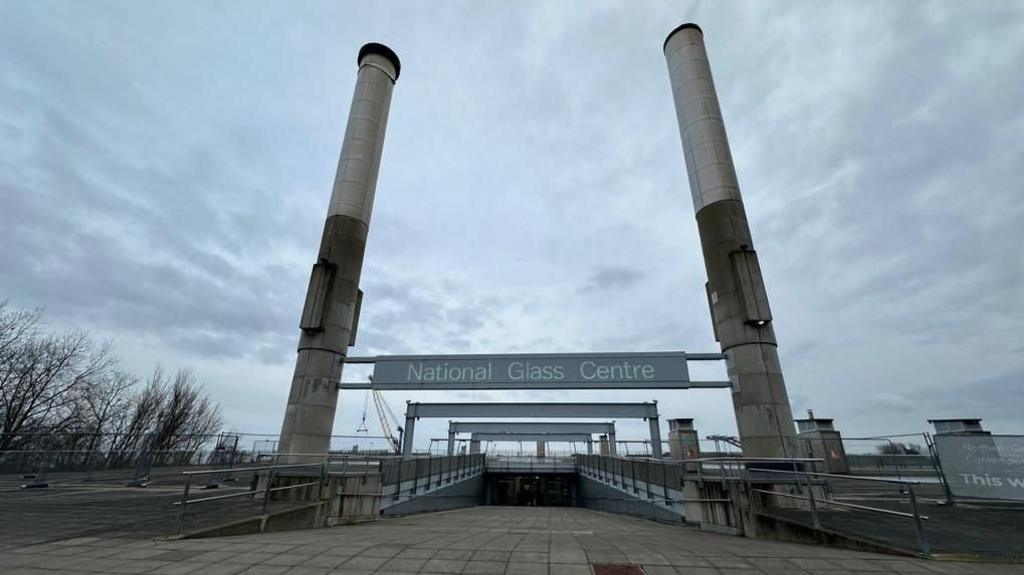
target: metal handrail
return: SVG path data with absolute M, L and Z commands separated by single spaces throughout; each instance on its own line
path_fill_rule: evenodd
M 222 473 L 226 471 L 236 472 L 263 471 L 273 469 L 283 469 L 303 467 L 319 467 L 324 465 L 324 461 L 320 463 L 293 464 L 240 468 L 235 468 L 231 469 L 221 468 L 208 470 L 188 471 L 181 472 L 182 475 L 188 476 L 213 474 Z
M 721 465 L 722 474 L 714 479 L 723 481 L 737 481 L 745 484 L 747 491 L 782 497 L 807 501 L 811 512 L 813 528 L 822 529 L 817 507 L 819 503 L 838 507 L 872 512 L 913 519 L 920 550 L 923 555 L 929 555 L 930 549 L 922 522 L 930 519 L 919 512 L 914 487 L 919 481 L 908 479 L 865 477 L 802 470 L 795 467 L 799 463 L 824 463 L 823 458 L 759 458 L 737 457 L 708 457 L 677 461 L 658 460 L 650 458 L 629 458 L 633 461 L 667 464 L 677 464 L 696 463 L 696 469 L 687 469 L 687 465 L 682 465 L 685 474 L 695 473 L 697 481 L 705 480 L 704 463 L 736 464 L 753 463 L 793 463 L 794 469 L 773 469 L 751 468 L 745 465 Z M 820 501 L 814 496 L 813 478 L 842 479 L 899 485 L 906 490 L 912 509 L 911 513 L 878 508 L 836 501 L 829 496 Z M 751 485 L 761 473 L 791 475 L 799 488 L 808 490 L 806 496 L 755 488 Z M 577 465 L 580 471 L 595 477 L 606 474 L 600 461 L 614 456 L 596 455 L 580 456 Z M 666 502 L 671 501 L 667 498 L 649 501 Z M 586 458 L 596 458 L 591 464 Z
M 823 458 L 766 458 L 744 457 L 711 457 L 709 458 L 700 458 L 679 460 L 680 463 L 693 462 L 699 463 L 724 461 L 731 462 L 775 462 L 798 463 L 812 463 L 824 462 Z
M 860 481 L 890 483 L 913 485 L 919 485 L 920 481 L 905 479 L 895 479 L 875 477 L 866 477 L 841 474 L 835 474 L 819 472 L 813 472 L 786 470 L 757 469 L 750 471 L 760 473 L 772 473 L 799 474 L 818 477 L 824 477 L 855 480 Z
M 238 492 L 189 500 L 193 477 L 220 473 L 227 470 L 219 469 L 181 472 L 185 479 L 185 484 L 180 501 L 174 503 L 179 509 L 178 513 L 177 532 L 181 532 L 184 516 L 188 505 L 242 497 L 254 497 L 262 490 L 262 511 L 266 514 L 271 494 L 277 492 L 318 486 L 317 499 L 319 500 L 328 478 L 349 475 L 356 476 L 383 473 L 382 465 L 388 462 L 397 463 L 400 469 L 403 463 L 433 458 L 428 455 L 421 455 L 390 457 L 369 456 L 357 453 L 331 454 L 327 455 L 320 453 L 315 455 L 324 457 L 323 461 L 306 463 L 256 466 L 229 470 L 235 473 L 244 472 L 258 473 L 266 470 L 265 483 L 261 489 L 257 489 L 256 475 L 248 489 Z M 273 487 L 274 474 L 278 471 L 298 468 L 319 468 L 319 479 L 292 485 Z M 473 454 L 469 456 L 452 456 L 451 459 L 457 459 L 461 464 L 447 468 L 449 474 L 458 474 L 459 479 L 484 472 L 484 454 Z M 371 495 L 366 493 L 345 491 L 334 493 L 338 495 Z M 401 497 L 401 478 L 399 474 L 398 491 L 395 495 L 395 500 Z M 341 464 L 340 470 L 336 468 L 332 470 L 332 464 Z M 384 493 L 378 493 L 377 497 L 384 498 Z
M 313 486 L 317 484 L 322 491 L 331 458 L 327 457 L 323 462 L 315 463 L 277 465 L 235 469 L 234 472 L 253 471 L 251 472 L 267 471 L 266 484 L 263 493 L 262 510 L 265 514 L 268 505 L 271 493 L 276 492 Z M 193 476 L 221 473 L 224 469 L 215 470 L 189 471 L 181 472 L 185 477 L 185 484 L 180 501 L 174 504 L 180 507 L 177 519 L 176 532 L 180 534 L 185 513 L 188 505 L 245 496 L 255 496 L 257 489 L 255 478 L 249 489 L 239 493 L 222 495 L 190 500 L 188 498 L 190 491 Z M 274 472 L 280 469 L 309 468 L 312 467 L 320 467 L 320 479 L 316 481 L 273 488 L 272 483 Z
M 758 469 L 747 470 L 746 477 L 748 491 L 788 498 L 793 498 L 808 501 L 811 512 L 814 529 L 822 529 L 817 507 L 817 503 L 811 483 L 811 477 L 821 477 L 880 483 L 896 484 L 906 489 L 912 512 L 908 513 L 836 501 L 830 497 L 824 498 L 821 503 L 838 507 L 867 511 L 913 519 L 919 548 L 922 555 L 930 555 L 930 547 L 922 521 L 930 519 L 920 514 L 914 489 L 914 485 L 919 485 L 918 481 L 911 480 L 868 477 L 860 477 L 847 475 L 793 470 L 771 470 Z M 792 474 L 800 486 L 800 476 L 806 477 L 807 497 L 767 490 L 751 488 L 749 484 L 751 473 L 767 473 Z
M 869 511 L 908 518 L 913 518 L 914 514 L 886 509 L 841 502 L 836 501 L 832 499 L 825 499 L 823 500 L 814 500 L 818 503 L 823 503 L 834 506 Z M 774 496 L 808 501 L 809 498 L 798 495 L 783 493 L 769 490 L 759 489 L 752 489 L 753 492 L 761 493 Z M 930 516 L 920 515 L 921 520 L 930 520 Z
M 246 496 L 251 496 L 255 491 L 248 489 L 241 492 L 215 496 L 188 500 L 188 501 L 183 504 L 192 504 L 225 499 Z M 181 501 L 177 501 L 172 504 L 175 506 L 179 506 L 184 503 Z

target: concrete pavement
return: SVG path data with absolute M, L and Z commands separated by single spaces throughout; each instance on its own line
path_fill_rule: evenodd
M 0 573 L 7 575 L 39 575 L 59 573 L 247 574 L 336 575 L 435 573 L 444 574 L 461 573 L 507 575 L 589 575 L 594 564 L 641 564 L 648 575 L 712 575 L 894 573 L 1000 574 L 1024 573 L 1024 565 L 940 562 L 851 551 L 817 546 L 760 541 L 702 532 L 693 529 L 576 508 L 476 507 L 459 510 L 383 520 L 360 525 L 259 535 L 192 540 L 165 541 L 96 536 L 70 539 L 32 546 L 0 545 Z

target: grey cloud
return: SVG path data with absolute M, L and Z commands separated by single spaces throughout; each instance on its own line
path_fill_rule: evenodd
M 793 406 L 813 408 L 853 435 L 922 428 L 927 417 L 956 408 L 931 399 L 969 396 L 972 415 L 1013 422 L 1007 410 L 1022 363 L 1018 330 L 1024 319 L 1024 251 L 1020 250 L 1024 200 L 1019 192 L 1024 61 L 1023 9 L 1015 4 L 764 2 L 738 9 L 711 3 L 652 3 L 640 11 L 629 6 L 530 2 L 463 9 L 440 3 L 394 7 L 225 3 L 216 7 L 66 3 L 60 11 L 24 1 L 6 4 L 0 32 L 0 296 L 20 306 L 46 305 L 51 317 L 112 336 L 125 348 L 175 356 L 166 363 L 202 365 L 212 388 L 234 398 L 248 362 L 260 362 L 260 387 L 246 387 L 248 405 L 278 401 L 289 380 L 300 308 L 322 225 L 354 77 L 354 53 L 365 40 L 389 43 L 403 58 L 403 74 L 395 93 L 362 280 L 366 297 L 355 354 L 666 349 L 713 350 L 702 264 L 661 46 L 665 33 L 690 17 L 703 26 L 775 317 Z M 661 396 L 667 417 L 700 414 L 708 432 L 730 433 L 728 396 L 691 392 Z M 344 400 L 338 426 L 355 428 L 348 405 Z M 881 407 L 912 399 L 899 416 Z
M 592 269 L 585 283 L 580 289 L 582 293 L 610 290 L 615 290 L 628 288 L 638 282 L 644 277 L 644 273 L 638 270 L 622 266 L 608 265 L 603 265 Z

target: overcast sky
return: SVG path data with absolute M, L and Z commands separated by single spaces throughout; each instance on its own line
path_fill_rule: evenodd
M 0 0 L 0 297 L 19 307 L 45 306 L 51 322 L 112 338 L 125 365 L 143 376 L 155 366 L 193 366 L 236 430 L 278 433 L 294 363 L 300 309 L 320 238 L 356 74 L 355 53 L 368 40 L 392 46 L 404 63 L 392 105 L 362 281 L 365 298 L 356 354 L 683 350 L 716 352 L 704 292 L 704 271 L 662 46 L 666 33 L 687 20 L 702 26 L 776 322 L 781 358 L 795 415 L 812 408 L 848 436 L 925 431 L 928 417 L 981 417 L 993 431 L 1024 433 L 1024 4 L 1017 2 L 664 2 L 478 2 L 72 2 Z M 663 417 L 695 417 L 700 433 L 735 433 L 729 394 L 725 390 L 641 392 L 387 392 L 396 413 L 406 400 L 658 400 Z M 344 393 L 334 432 L 352 434 L 363 410 L 364 392 Z M 621 421 L 619 438 L 643 438 L 646 425 Z M 443 421 L 418 424 L 418 438 L 441 437 Z M 724 378 L 724 368 L 695 375 Z M 352 368 L 345 379 L 366 377 Z

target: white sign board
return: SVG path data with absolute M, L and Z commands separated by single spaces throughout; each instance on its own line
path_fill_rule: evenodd
M 934 441 L 945 478 L 954 496 L 961 497 L 1024 501 L 1024 436 L 1000 435 L 935 435 Z

